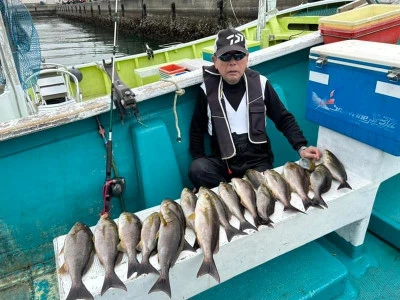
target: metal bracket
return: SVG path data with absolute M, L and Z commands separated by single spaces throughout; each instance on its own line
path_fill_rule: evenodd
M 316 67 L 318 68 L 322 68 L 323 66 L 327 64 L 328 60 L 326 57 L 321 57 L 317 59 L 316 62 Z
M 394 69 L 388 71 L 387 77 L 390 82 L 392 82 L 397 83 L 400 79 L 400 69 L 398 69 L 394 68 Z

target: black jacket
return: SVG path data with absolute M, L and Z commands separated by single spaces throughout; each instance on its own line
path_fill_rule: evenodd
M 269 119 L 273 121 L 279 131 L 281 131 L 295 150 L 299 149 L 303 146 L 307 145 L 307 141 L 304 136 L 292 114 L 286 109 L 268 80 L 267 79 L 264 91 L 264 101 L 266 108 L 266 113 Z M 207 111 L 208 101 L 203 89 L 200 88 L 191 122 L 190 133 L 190 149 L 193 159 L 199 158 L 205 156 L 204 136 L 208 131 L 208 120 Z M 211 147 L 212 155 L 216 156 L 220 156 L 220 152 L 214 130 L 211 138 Z M 232 86 L 225 82 L 224 87 L 224 93 L 229 95 L 229 89 L 237 89 L 239 86 Z M 269 152 L 271 150 L 270 142 L 268 143 Z M 241 88 L 245 89 L 243 83 Z

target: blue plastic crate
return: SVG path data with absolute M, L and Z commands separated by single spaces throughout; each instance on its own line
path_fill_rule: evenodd
M 309 74 L 308 89 L 306 111 L 306 118 L 311 121 L 394 155 L 400 156 L 400 51 L 397 45 L 355 40 L 349 40 L 340 42 L 318 46 L 310 49 Z

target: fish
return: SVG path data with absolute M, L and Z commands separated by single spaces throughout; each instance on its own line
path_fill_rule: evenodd
M 160 224 L 157 246 L 160 269 L 160 276 L 149 291 L 149 294 L 157 291 L 161 291 L 167 294 L 171 299 L 171 290 L 169 276 L 169 270 L 174 265 L 184 246 L 184 230 L 182 226 L 181 221 L 173 210 L 171 205 L 161 205 L 159 214 L 161 223 Z
M 219 284 L 220 280 L 220 277 L 214 261 L 213 254 L 219 251 L 219 224 L 218 214 L 209 194 L 207 193 L 201 193 L 196 204 L 195 213 L 195 227 L 196 237 L 200 246 L 203 251 L 204 257 L 203 261 L 198 271 L 197 276 L 198 277 L 208 274 L 212 276 Z
M 234 189 L 238 195 L 240 199 L 240 203 L 249 211 L 253 218 L 255 226 L 258 228 L 261 224 L 261 220 L 257 212 L 256 203 L 256 195 L 254 190 L 250 184 L 246 181 L 241 178 L 232 178 L 231 181 Z
M 92 295 L 83 283 L 82 277 L 88 269 L 89 270 L 93 262 L 94 247 L 93 240 L 93 234 L 88 226 L 80 222 L 76 222 L 67 235 L 65 239 L 62 251 L 64 254 L 64 263 L 58 270 L 60 274 L 70 273 L 71 281 L 71 288 L 67 296 L 66 300 L 79 299 L 94 299 Z
M 338 181 L 340 183 L 337 189 L 338 190 L 343 188 L 347 188 L 352 189 L 352 187 L 348 184 L 347 179 L 347 174 L 345 169 L 343 165 L 339 159 L 330 151 L 327 148 L 324 152 L 322 159 L 323 159 L 323 163 L 328 169 L 331 173 L 334 179 Z
M 193 229 L 194 231 L 194 214 L 195 206 L 197 201 L 197 197 L 194 193 L 194 192 L 189 189 L 185 187 L 182 191 L 181 193 L 180 204 L 182 208 L 186 221 L 186 223 L 187 227 Z
M 286 181 L 277 171 L 271 169 L 264 171 L 264 175 L 266 178 L 266 183 L 269 190 L 272 196 L 277 200 L 281 202 L 284 206 L 284 210 L 290 210 L 298 212 L 305 213 L 301 210 L 295 207 L 290 203 L 291 197 L 291 193 L 289 184 Z
M 126 252 L 128 257 L 128 263 L 127 278 L 131 277 L 133 273 L 137 272 L 138 267 L 139 263 L 137 259 L 137 251 L 136 247 L 139 242 L 140 238 L 142 225 L 141 221 L 135 214 L 128 212 L 122 212 L 119 217 L 118 222 L 118 231 L 120 242 L 118 245 L 118 250 L 122 252 Z
M 309 189 L 310 184 L 309 179 L 304 169 L 295 162 L 286 162 L 283 167 L 283 173 L 284 177 L 293 191 L 300 197 L 303 203 L 305 210 L 307 210 L 311 205 L 311 200 L 308 195 Z
M 137 277 L 143 274 L 147 274 L 152 273 L 159 274 L 156 268 L 152 266 L 149 260 L 152 253 L 157 247 L 157 235 L 159 230 L 160 224 L 160 217 L 158 212 L 154 212 L 143 220 L 140 240 L 137 246 L 137 250 L 141 252 L 142 258 L 140 263 L 137 269 Z
M 326 203 L 323 199 L 321 195 L 327 192 L 331 188 L 332 180 L 332 175 L 329 170 L 324 164 L 319 164 L 321 165 L 316 166 L 315 170 L 311 173 L 310 178 L 311 189 L 314 191 L 314 196 L 312 199 L 312 205 L 320 205 L 325 206 L 327 209 L 328 207 Z
M 94 237 L 94 242 L 96 253 L 98 257 L 100 262 L 105 269 L 105 276 L 103 284 L 101 291 L 101 296 L 111 287 L 123 289 L 123 290 L 128 291 L 125 285 L 116 274 L 114 269 L 118 257 L 120 253 L 117 248 L 119 241 L 117 226 L 115 222 L 110 218 L 108 213 L 104 213 L 100 218 L 95 228 Z
M 161 203 L 161 207 L 166 205 L 167 206 L 175 213 L 179 220 L 183 230 L 184 233 L 185 231 L 186 225 L 186 221 L 184 213 L 182 208 L 180 204 L 173 200 L 168 198 L 165 198 Z M 195 244 L 193 248 L 185 238 L 184 242 L 184 246 L 183 250 L 192 251 L 192 252 L 196 252 L 196 248 L 195 250 L 196 245 Z
M 229 221 L 228 213 L 224 203 L 219 195 L 217 194 L 213 191 L 205 187 L 200 187 L 199 192 L 199 196 L 203 193 L 207 193 L 209 195 L 210 199 L 213 203 L 218 215 L 219 222 L 225 230 L 227 238 L 229 242 L 232 240 L 233 236 L 240 235 L 247 235 L 247 233 L 237 229 L 230 224 Z
M 265 179 L 261 172 L 258 171 L 253 169 L 248 169 L 247 171 L 246 169 L 245 175 L 252 184 L 255 190 L 257 190 L 261 184 L 265 181 Z
M 226 207 L 230 212 L 232 214 L 240 221 L 239 230 L 243 230 L 248 229 L 256 230 L 258 229 L 246 220 L 243 213 L 244 209 L 240 204 L 240 200 L 239 197 L 233 188 L 231 184 L 225 182 L 221 182 L 218 187 L 218 191 L 220 196 Z
M 274 227 L 270 224 L 274 222 L 270 219 L 270 216 L 274 213 L 276 200 L 273 198 L 268 188 L 265 183 L 262 183 L 258 188 L 256 192 L 256 204 L 257 212 L 261 219 L 261 224 L 266 225 L 270 227 Z

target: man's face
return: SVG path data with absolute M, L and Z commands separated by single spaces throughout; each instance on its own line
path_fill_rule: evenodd
M 213 56 L 212 58 L 216 69 L 217 69 L 225 81 L 230 84 L 234 84 L 238 83 L 243 75 L 248 63 L 248 55 L 237 51 L 228 52 L 218 57 Z

